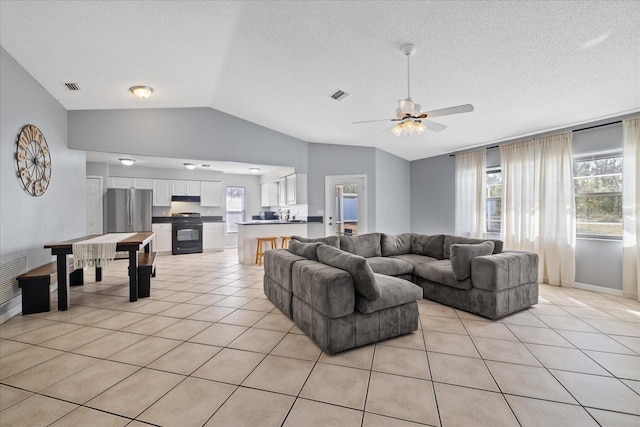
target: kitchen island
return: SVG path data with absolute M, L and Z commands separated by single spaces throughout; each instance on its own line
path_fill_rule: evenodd
M 238 222 L 238 259 L 241 264 L 255 264 L 255 260 L 257 245 L 257 237 L 277 237 L 278 247 L 281 248 L 281 236 L 296 236 L 307 237 L 307 222 L 291 222 L 272 220 L 259 220 L 250 222 Z M 265 243 L 264 250 L 269 249 Z

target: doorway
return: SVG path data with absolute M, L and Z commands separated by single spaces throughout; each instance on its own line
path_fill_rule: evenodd
M 103 233 L 103 200 L 102 177 L 96 176 L 86 176 L 86 218 L 87 234 L 90 235 Z
M 325 235 L 355 235 L 367 233 L 367 175 L 343 175 L 341 176 L 325 176 Z

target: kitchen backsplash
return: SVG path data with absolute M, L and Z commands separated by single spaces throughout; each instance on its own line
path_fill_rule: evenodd
M 198 203 L 190 202 L 171 202 L 171 207 L 153 207 L 152 212 L 154 217 L 169 216 L 174 213 L 189 212 L 197 212 L 204 216 L 225 216 L 225 210 L 221 207 L 210 207 L 202 206 Z

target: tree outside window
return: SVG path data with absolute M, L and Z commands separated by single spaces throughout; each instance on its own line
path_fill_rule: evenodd
M 501 170 L 498 168 L 487 169 L 486 190 L 486 232 L 491 233 L 500 233 L 501 229 L 501 217 L 502 177 Z
M 227 214 L 226 223 L 227 233 L 238 233 L 238 228 L 237 223 L 246 221 L 245 220 L 246 200 L 244 187 L 227 187 L 226 198 L 226 210 Z
M 578 160 L 574 160 L 574 183 L 576 203 L 576 235 L 582 237 L 621 238 L 623 229 L 622 222 L 622 171 L 623 161 L 621 155 Z

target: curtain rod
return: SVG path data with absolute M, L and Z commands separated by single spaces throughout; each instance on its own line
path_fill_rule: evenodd
M 622 123 L 622 120 L 617 120 L 619 121 L 615 121 L 598 125 L 577 129 L 572 131 L 572 133 L 588 130 L 606 126 Z M 499 145 L 495 145 L 497 146 L 486 147 L 487 150 L 497 148 L 499 148 Z M 450 154 L 450 157 L 455 157 L 455 152 L 454 154 Z

